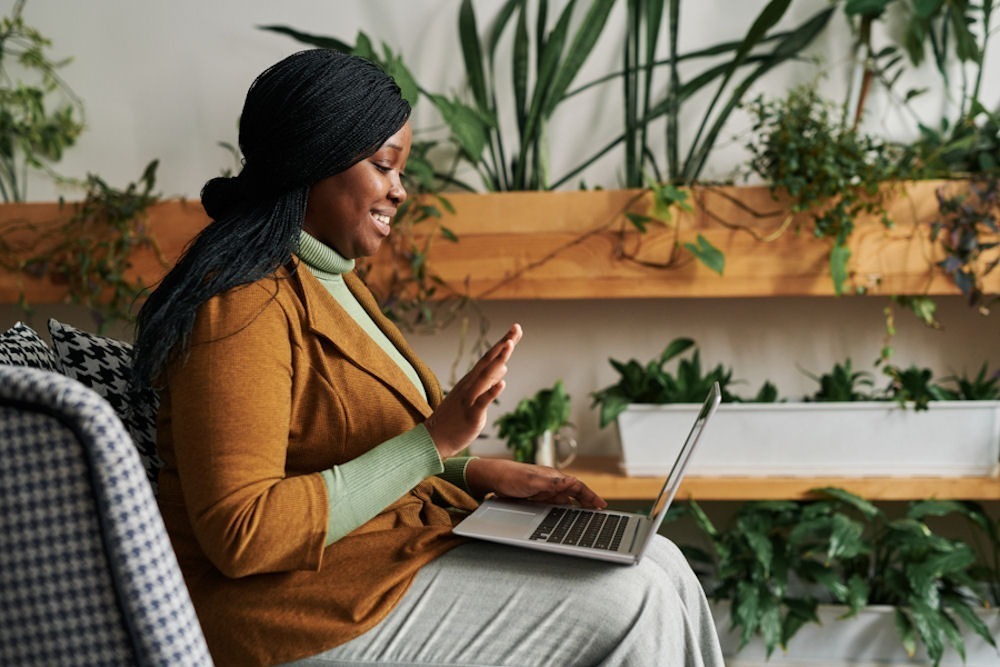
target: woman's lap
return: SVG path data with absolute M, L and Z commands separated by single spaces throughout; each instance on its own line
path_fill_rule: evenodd
M 723 665 L 712 619 L 701 587 L 678 549 L 666 539 L 656 538 L 640 565 L 624 566 L 482 542 L 465 543 L 424 567 L 397 607 L 377 627 L 345 644 L 295 665 L 433 664 L 438 665 L 672 665 Z

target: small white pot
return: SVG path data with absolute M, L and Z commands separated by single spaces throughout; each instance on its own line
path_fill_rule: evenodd
M 890 402 L 816 403 L 729 403 L 721 405 L 706 427 L 687 473 L 691 475 L 722 476 L 817 476 L 996 476 L 1000 457 L 1000 401 L 932 401 L 928 410 L 917 411 Z M 622 470 L 629 475 L 662 475 L 676 456 L 700 406 L 689 404 L 659 405 L 634 404 L 618 417 L 617 424 L 622 450 Z

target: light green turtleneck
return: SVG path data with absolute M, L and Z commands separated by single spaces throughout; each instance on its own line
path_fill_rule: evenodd
M 321 473 L 327 488 L 329 508 L 326 544 L 330 544 L 362 525 L 427 477 L 436 474 L 466 490 L 465 471 L 469 458 L 457 457 L 449 459 L 442 464 L 433 442 L 424 425 L 420 425 L 377 446 L 357 458 Z M 299 258 L 340 305 L 402 370 L 426 399 L 426 392 L 414 368 L 378 327 L 347 287 L 343 274 L 353 270 L 356 262 L 344 258 L 334 250 L 303 231 L 300 236 Z

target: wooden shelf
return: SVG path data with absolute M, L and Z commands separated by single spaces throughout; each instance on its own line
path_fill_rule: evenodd
M 827 486 L 842 488 L 870 500 L 910 500 L 931 498 L 959 500 L 1000 500 L 1000 478 L 981 477 L 708 477 L 686 476 L 676 497 L 681 500 L 692 499 L 699 501 L 720 500 L 769 500 L 782 499 L 799 500 L 813 497 L 810 490 Z M 663 479 L 647 477 L 629 477 L 618 471 L 618 460 L 610 457 L 582 457 L 565 471 L 577 477 L 607 500 L 650 500 L 659 493 Z
M 791 216 L 785 203 L 775 201 L 767 187 L 699 186 L 691 189 L 692 211 L 675 210 L 666 224 L 649 223 L 643 235 L 628 222 L 625 212 L 654 216 L 652 196 L 639 190 L 615 190 L 446 194 L 455 213 L 444 213 L 439 222 L 458 236 L 459 243 L 447 241 L 431 221 L 415 225 L 410 234 L 399 228 L 372 260 L 367 280 L 380 297 L 394 292 L 393 284 L 409 275 L 411 244 L 427 249 L 427 273 L 449 285 L 436 289 L 439 299 L 453 292 L 479 299 L 559 299 L 616 298 L 831 296 L 834 288 L 829 273 L 829 241 L 814 238 L 806 214 Z M 961 292 L 935 264 L 943 257 L 941 246 L 930 239 L 930 222 L 938 217 L 936 193 L 940 187 L 961 188 L 962 182 L 921 181 L 893 191 L 887 205 L 896 226 L 888 230 L 876 216 L 860 216 L 850 240 L 851 255 L 848 293 L 953 295 Z M 187 242 L 209 221 L 198 201 L 160 201 L 150 209 L 148 224 L 162 254 L 138 253 L 132 257 L 132 276 L 140 276 L 146 285 L 155 283 L 176 260 Z M 5 244 L 29 256 L 42 234 L 73 212 L 54 203 L 0 205 L 0 231 Z M 31 304 L 56 303 L 66 300 L 66 286 L 0 270 L 0 303 L 16 303 L 22 295 Z M 713 272 L 678 247 L 694 242 L 701 235 L 726 255 L 723 276 Z M 1000 271 L 994 271 L 983 281 L 986 294 L 1000 293 Z M 1000 247 L 984 254 L 984 263 L 1000 255 Z
M 392 240 L 402 252 L 411 244 L 426 249 L 425 269 L 457 293 L 480 299 L 540 299 L 619 298 L 832 296 L 834 292 L 829 264 L 830 240 L 815 238 L 808 213 L 791 214 L 787 202 L 776 201 L 766 186 L 696 186 L 690 190 L 691 211 L 673 210 L 666 223 L 650 222 L 641 234 L 623 214 L 656 215 L 652 196 L 639 190 L 616 190 L 445 194 L 455 212 L 434 219 L 458 236 L 458 244 L 445 239 L 430 221 L 414 226 L 410 240 L 402 230 Z M 859 215 L 849 242 L 851 256 L 845 293 L 945 295 L 961 294 L 953 282 L 936 265 L 945 256 L 941 245 L 931 239 L 931 223 L 939 217 L 937 192 L 965 188 L 964 182 L 920 181 L 889 190 L 886 205 L 894 226 L 888 230 L 876 214 Z M 392 250 L 387 243 L 372 264 L 369 280 L 376 291 L 389 292 L 395 276 L 409 276 L 409 258 L 393 264 Z M 724 274 L 714 273 L 682 248 L 702 236 L 725 254 Z M 984 292 L 1000 293 L 1000 271 L 986 275 Z M 986 252 L 985 262 L 996 258 L 1000 250 Z
M 179 258 L 186 245 L 209 221 L 199 201 L 164 200 L 150 207 L 148 220 L 149 234 L 157 241 L 158 253 L 148 250 L 135 252 L 131 257 L 132 269 L 127 273 L 130 278 L 140 277 L 145 285 L 155 284 Z M 73 212 L 75 204 L 69 202 L 63 207 L 56 203 L 16 203 L 0 205 L 0 231 L 4 242 L 20 257 L 28 257 L 45 243 L 46 234 L 51 235 Z M 0 270 L 0 303 L 18 303 L 22 297 L 31 305 L 62 303 L 68 300 L 68 286 L 53 281 Z

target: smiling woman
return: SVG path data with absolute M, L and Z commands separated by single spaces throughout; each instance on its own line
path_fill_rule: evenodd
M 416 356 L 354 271 L 355 259 L 375 253 L 389 234 L 391 219 L 407 195 L 400 182 L 412 144 L 408 107 L 394 81 L 371 62 L 319 48 L 294 54 L 265 71 L 250 87 L 241 119 L 240 147 L 247 161 L 238 176 L 209 180 L 201 196 L 212 220 L 146 302 L 139 314 L 134 363 L 135 388 L 158 388 L 157 447 L 162 461 L 158 502 L 214 660 L 218 665 L 327 664 L 386 662 L 397 664 L 723 664 L 714 624 L 700 584 L 674 544 L 658 538 L 642 563 L 628 569 L 560 556 L 469 544 L 452 532 L 453 523 L 488 494 L 601 509 L 607 504 L 580 480 L 557 470 L 507 460 L 458 457 L 485 429 L 488 409 L 505 389 L 508 362 L 523 333 L 516 323 L 445 396 L 430 369 Z
M 347 170 L 328 177 L 314 184 L 310 190 L 303 229 L 318 240 L 335 249 L 343 258 L 352 259 L 374 255 L 390 232 L 390 222 L 407 196 L 401 178 L 412 145 L 412 131 L 408 121 L 370 157 L 357 163 Z

